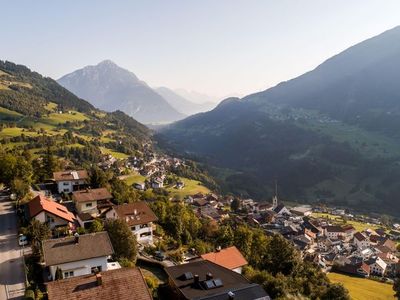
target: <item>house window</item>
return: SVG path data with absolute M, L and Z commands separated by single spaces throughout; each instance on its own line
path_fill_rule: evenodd
M 95 266 L 97 267 L 92 267 L 91 269 L 91 273 L 94 274 L 95 274 L 102 271 L 102 266 Z
M 149 227 L 148 224 L 142 224 L 141 223 L 140 228 L 145 228 Z
M 49 223 L 53 223 L 54 221 L 54 219 L 52 217 L 48 216 L 47 217 L 47 222 Z
M 69 189 L 63 189 L 64 192 L 69 192 Z
M 74 277 L 72 276 L 74 276 L 74 272 L 72 271 L 68 271 L 70 272 L 64 272 L 64 278 Z
M 92 207 L 92 203 L 86 203 L 86 208 Z
M 64 182 L 63 184 L 64 186 L 68 186 L 70 184 L 68 182 Z

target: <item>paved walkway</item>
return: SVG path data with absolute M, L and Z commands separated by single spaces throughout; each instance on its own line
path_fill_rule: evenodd
M 7 195 L 0 189 L 0 300 L 17 299 L 21 299 L 24 294 L 25 284 L 25 275 L 23 267 L 22 251 L 18 245 L 17 238 L 17 234 L 16 215 L 13 208 L 12 203 Z

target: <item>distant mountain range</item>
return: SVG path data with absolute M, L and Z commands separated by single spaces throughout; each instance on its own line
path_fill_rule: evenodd
M 80 97 L 86 99 L 95 106 L 106 111 L 112 111 L 119 110 L 123 111 L 140 122 L 145 123 L 167 123 L 182 119 L 187 115 L 179 112 L 170 105 L 161 95 L 156 92 L 144 82 L 138 79 L 135 74 L 118 66 L 110 60 L 106 60 L 94 66 L 88 66 L 61 77 L 58 81 L 61 85 Z
M 212 110 L 218 104 L 214 102 L 195 103 L 189 100 L 177 93 L 177 92 L 165 87 L 160 87 L 155 89 L 157 93 L 158 93 L 173 107 L 179 112 L 188 115 L 192 115 L 201 112 Z
M 189 117 L 166 128 L 159 135 L 160 143 L 223 169 L 215 172 L 228 190 L 260 199 L 268 199 L 273 192 L 273 183 L 278 179 L 281 196 L 292 200 L 311 201 L 321 201 L 355 207 L 361 210 L 400 211 L 400 183 L 397 179 L 400 175 L 400 26 L 358 44 L 329 59 L 312 71 L 262 92 L 250 95 L 241 99 L 231 98 L 224 101 L 212 111 Z

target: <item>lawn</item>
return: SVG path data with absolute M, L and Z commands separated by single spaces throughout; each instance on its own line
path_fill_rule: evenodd
M 347 222 L 344 222 L 341 216 L 333 215 L 325 213 L 312 213 L 311 217 L 320 218 L 327 218 L 340 224 L 349 224 L 353 226 L 357 231 L 362 231 L 368 229 L 372 229 L 374 230 L 380 228 L 382 227 L 374 224 L 359 222 L 360 221 L 347 220 Z
M 337 283 L 342 283 L 349 291 L 350 295 L 353 300 L 363 300 L 367 299 L 380 300 L 384 300 L 395 299 L 391 284 L 382 283 L 375 281 L 363 278 L 355 277 L 347 275 L 335 273 L 329 273 L 328 277 L 332 282 Z
M 143 183 L 145 181 L 146 177 L 141 175 L 137 173 L 130 175 L 125 177 L 124 180 L 126 183 L 126 184 L 130 186 L 134 184 L 135 183 Z
M 185 178 L 180 178 L 185 184 L 185 186 L 181 189 L 177 189 L 173 187 L 168 187 L 167 190 L 169 191 L 171 196 L 174 197 L 176 196 L 182 199 L 186 196 L 193 195 L 197 193 L 201 193 L 206 194 L 212 192 L 200 182 L 198 181 Z
M 88 119 L 88 117 L 80 112 L 73 111 L 70 113 L 61 113 L 63 114 L 56 113 L 52 113 L 47 117 L 45 117 L 41 118 L 41 122 L 53 125 L 63 124 L 69 121 L 70 122 L 78 121 L 80 122 Z
M 104 147 L 100 147 L 101 152 L 104 154 L 110 154 L 114 157 L 118 159 L 125 159 L 129 157 L 130 156 L 124 153 L 114 151 L 110 149 Z

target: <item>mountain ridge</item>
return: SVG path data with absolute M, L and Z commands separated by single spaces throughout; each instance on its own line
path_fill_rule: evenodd
M 161 96 L 152 89 L 145 82 L 141 80 L 133 73 L 126 69 L 120 67 L 110 60 L 105 60 L 93 66 L 87 66 L 65 75 L 56 81 L 74 93 L 83 98 L 88 99 L 91 103 L 100 108 L 107 111 L 121 110 L 138 120 L 144 123 L 166 123 L 178 120 L 186 116 L 177 111 Z

